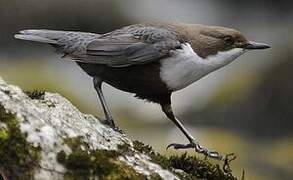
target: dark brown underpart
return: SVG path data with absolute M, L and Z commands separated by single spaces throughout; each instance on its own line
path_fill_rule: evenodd
M 135 93 L 135 97 L 149 101 L 161 104 L 169 101 L 172 91 L 168 89 L 165 83 L 161 80 L 160 75 L 160 63 L 158 62 L 150 63 L 142 66 L 140 65 L 135 65 L 121 68 L 117 67 L 110 67 L 105 65 L 95 64 L 90 64 L 79 62 L 76 63 L 88 74 L 93 77 L 98 77 L 110 85 L 118 89 L 126 92 Z

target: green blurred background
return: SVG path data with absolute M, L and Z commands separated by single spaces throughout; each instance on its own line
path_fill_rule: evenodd
M 246 173 L 246 179 L 293 179 L 293 35 L 293 2 L 288 0 L 275 1 L 271 0 L 247 0 L 243 1 L 227 0 L 218 1 L 208 0 L 203 1 L 197 0 L 92 0 L 0 0 L 0 75 L 8 82 L 18 85 L 27 90 L 44 90 L 59 93 L 68 98 L 84 112 L 102 116 L 103 114 L 94 90 L 91 79 L 77 66 L 70 60 L 61 59 L 50 46 L 41 44 L 34 44 L 13 39 L 13 34 L 22 29 L 33 28 L 86 31 L 99 33 L 103 33 L 125 25 L 136 23 L 148 20 L 175 21 L 225 26 L 238 29 L 250 39 L 271 44 L 272 48 L 268 50 L 248 53 L 242 56 L 230 65 L 206 77 L 173 95 L 174 110 L 181 121 L 187 126 L 203 145 L 226 153 L 233 152 L 237 153 L 238 159 L 231 164 L 235 174 L 240 178 L 243 168 Z M 114 114 L 117 124 L 133 139 L 141 140 L 153 146 L 156 150 L 166 154 L 177 153 L 174 151 L 164 151 L 167 144 L 173 142 L 187 142 L 183 136 L 163 114 L 158 106 L 135 99 L 132 94 L 125 93 L 105 85 L 105 93 Z

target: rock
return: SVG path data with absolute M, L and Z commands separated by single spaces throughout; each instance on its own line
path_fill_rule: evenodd
M 199 161 L 186 156 L 179 157 L 182 161 L 173 157 L 169 158 L 164 157 L 152 151 L 150 147 L 137 142 L 133 142 L 123 134 L 104 125 L 94 116 L 82 113 L 67 100 L 58 94 L 45 92 L 39 92 L 25 93 L 18 87 L 6 83 L 0 78 L 0 175 L 5 179 L 38 179 L 42 180 L 67 179 L 177 179 L 183 178 L 196 179 L 197 175 L 190 171 L 184 169 L 183 163 L 198 163 Z M 232 174 L 227 174 L 207 163 L 207 167 L 224 177 L 229 177 L 233 178 Z M 179 164 L 181 168 L 174 165 Z

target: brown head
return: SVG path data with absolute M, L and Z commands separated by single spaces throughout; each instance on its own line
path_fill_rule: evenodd
M 205 58 L 211 55 L 215 55 L 219 52 L 227 51 L 235 48 L 239 48 L 244 50 L 261 49 L 265 49 L 270 47 L 268 45 L 247 40 L 240 32 L 234 29 L 222 27 L 214 26 L 209 26 L 194 24 L 179 24 L 175 23 L 170 26 L 175 29 L 182 36 L 185 41 L 189 43 L 193 49 L 200 57 Z

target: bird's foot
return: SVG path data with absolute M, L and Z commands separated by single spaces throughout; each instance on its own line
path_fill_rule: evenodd
M 105 120 L 101 120 L 102 124 L 109 126 L 114 129 L 116 128 L 116 126 L 113 119 L 103 119 Z
M 109 126 L 109 127 L 118 132 L 122 134 L 124 134 L 124 132 L 118 128 L 115 124 L 113 119 L 104 119 L 106 120 L 101 120 L 102 124 Z
M 229 167 L 229 163 L 236 158 L 236 157 L 234 153 L 228 154 L 224 156 L 217 152 L 218 151 L 213 151 L 206 148 L 202 146 L 197 142 L 195 141 L 191 141 L 191 143 L 187 144 L 181 144 L 173 143 L 167 146 L 167 149 L 171 147 L 173 147 L 175 149 L 195 149 L 196 152 L 200 153 L 212 158 L 224 161 L 224 167 Z

